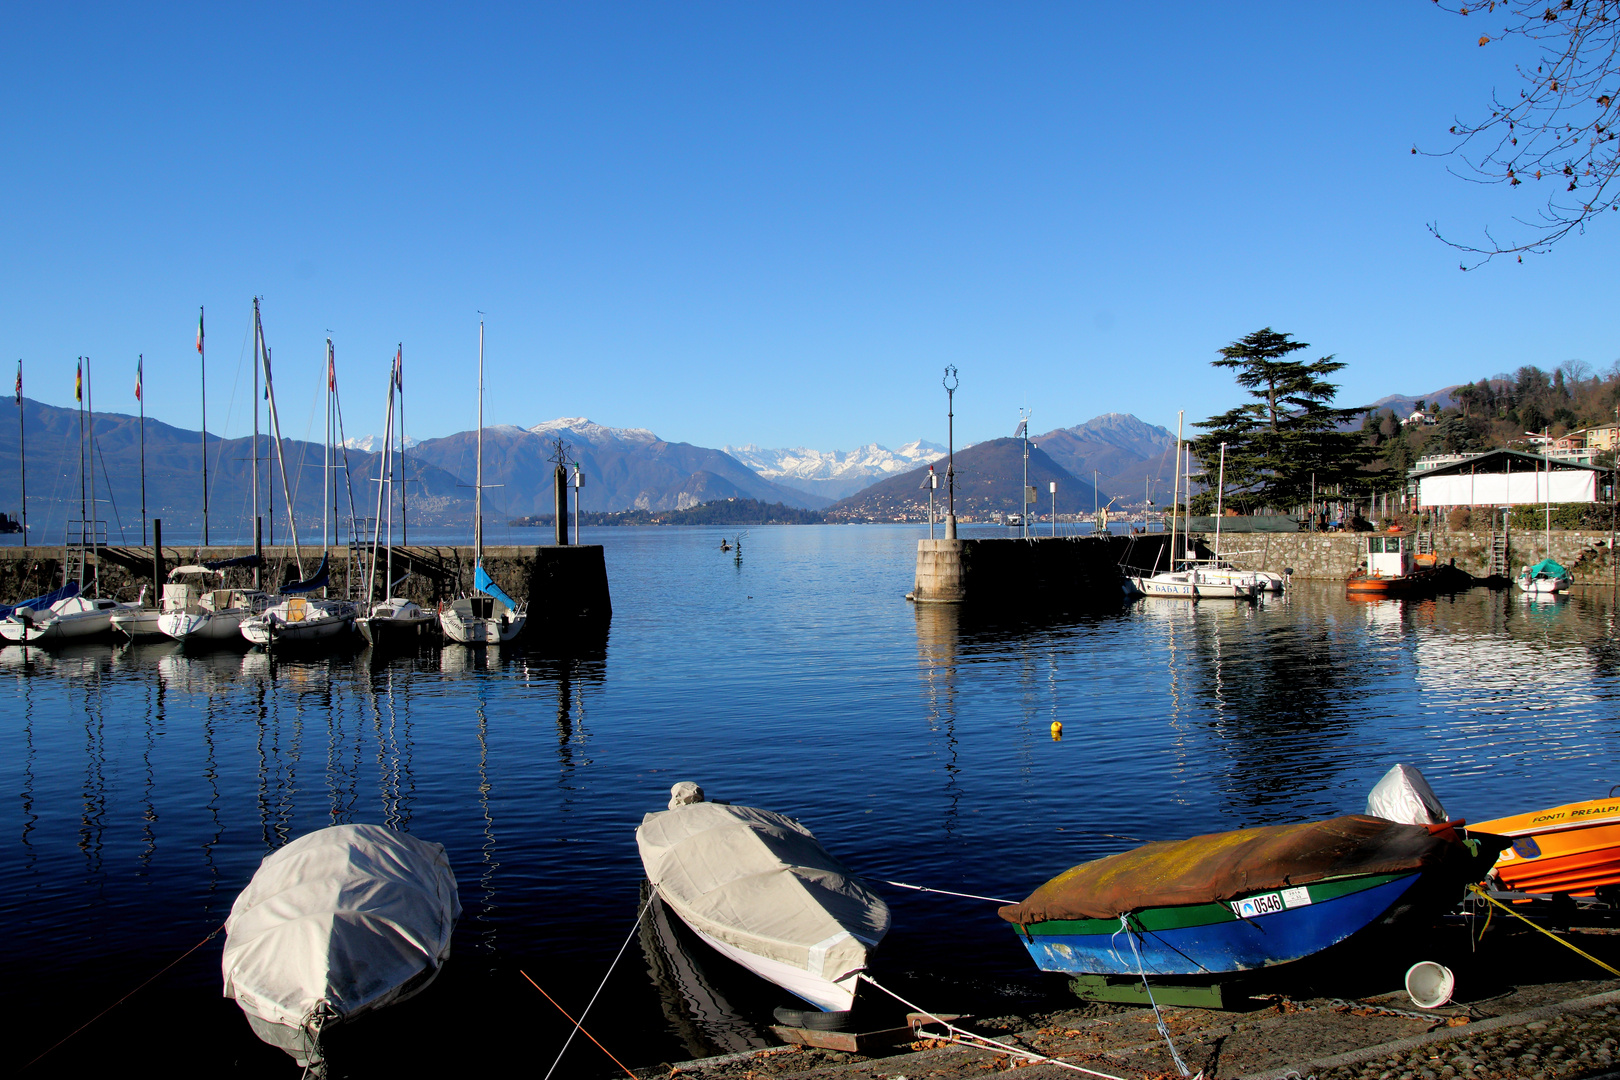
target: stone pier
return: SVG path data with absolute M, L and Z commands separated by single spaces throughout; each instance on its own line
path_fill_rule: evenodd
M 921 604 L 956 604 L 1024 610 L 1118 605 L 1122 598 L 1120 571 L 1127 568 L 1147 570 L 1167 560 L 1167 536 L 1157 534 L 1140 536 L 1052 537 L 918 540 L 913 600 Z

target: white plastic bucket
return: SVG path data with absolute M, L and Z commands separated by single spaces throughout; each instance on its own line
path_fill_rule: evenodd
M 1405 978 L 1405 987 L 1410 998 L 1419 1008 L 1432 1009 L 1445 1005 L 1451 999 L 1455 986 L 1455 978 L 1453 972 L 1439 963 L 1424 961 L 1413 965 L 1407 972 Z

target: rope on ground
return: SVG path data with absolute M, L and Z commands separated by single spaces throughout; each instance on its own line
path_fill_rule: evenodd
M 544 1080 L 549 1080 L 569 1047 L 575 1034 L 583 1031 L 583 1022 L 637 931 L 647 908 L 650 904 L 653 893 L 649 893 L 648 900 L 640 906 L 635 922 L 620 949 L 578 1020 L 574 1019 L 524 972 L 519 972 L 573 1023 L 574 1027 L 546 1075 Z M 597 1040 L 586 1032 L 587 1037 L 600 1048 L 622 1069 L 634 1079 L 634 1075 L 621 1063 Z
M 1190 1071 L 1174 1044 L 1156 1001 L 1153 997 L 1136 940 L 1136 936 L 1129 925 L 1127 915 L 1120 915 L 1120 921 L 1137 963 L 1137 972 L 1141 977 L 1155 1018 L 1157 1029 L 1166 1042 L 1172 1058 L 1182 1077 L 1191 1076 Z
M 883 879 L 874 879 L 881 883 L 901 888 L 927 893 L 932 893 L 985 901 L 1001 904 L 1016 904 L 1020 901 L 989 897 L 921 886 Z
M 1047 1056 L 962 1029 L 911 1002 L 885 987 L 863 972 L 856 977 L 869 984 L 932 1021 L 941 1025 L 957 1038 L 948 1037 L 948 1041 L 957 1042 L 981 1048 L 995 1048 L 1037 1063 L 1050 1064 L 1107 1080 L 1124 1080 L 1119 1077 L 1082 1067 L 1060 1059 Z
M 1492 897 L 1476 883 L 1469 886 L 1470 891 L 1482 897 L 1492 904 L 1525 922 L 1532 927 L 1614 975 L 1620 978 L 1620 970 L 1596 958 L 1554 932 L 1543 927 Z
M 23 1066 L 24 1070 L 28 1069 L 56 1050 L 117 1007 L 127 1001 L 211 940 L 224 928 L 223 924 L 213 930 L 204 938 L 133 990 L 126 994 Z

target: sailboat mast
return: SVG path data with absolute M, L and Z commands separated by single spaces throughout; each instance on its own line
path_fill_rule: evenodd
M 385 600 L 392 595 L 393 574 L 392 543 L 392 515 L 394 495 L 393 431 L 394 415 L 394 393 L 395 389 L 391 375 L 387 424 L 385 432 L 384 465 L 387 477 L 387 501 L 388 512 L 387 535 L 387 550 L 385 572 Z
M 258 535 L 260 515 L 259 466 L 260 437 L 259 420 L 259 366 L 262 357 L 263 337 L 259 298 L 253 298 L 254 317 L 254 332 L 253 394 L 252 495 L 252 512 L 255 534 Z
M 477 459 L 475 477 L 475 521 L 474 525 L 475 567 L 481 566 L 483 543 L 482 495 L 483 488 L 482 477 L 483 407 L 484 373 L 484 322 L 481 318 L 479 334 L 478 399 Z
M 299 580 L 303 579 L 301 555 L 294 516 L 290 485 L 287 478 L 285 456 L 274 392 L 273 381 L 270 372 L 267 349 L 266 354 L 266 391 L 268 395 L 270 424 L 289 522 L 289 528 Z
M 1176 451 L 1175 455 L 1171 523 L 1169 570 L 1174 573 L 1177 560 L 1177 522 L 1182 491 L 1182 441 L 1184 410 L 1178 412 L 1178 421 Z
M 398 398 L 399 423 L 398 428 L 399 450 L 399 470 L 401 474 L 400 497 L 402 536 L 402 544 L 408 545 L 408 520 L 407 509 L 408 487 L 408 471 L 406 467 L 405 448 L 406 450 L 402 374 L 402 342 L 398 348 L 396 355 L 394 380 Z
M 21 495 L 21 519 L 23 530 L 23 545 L 28 545 L 26 502 L 26 466 L 24 427 L 24 416 L 22 390 L 22 359 L 19 360 L 16 389 L 19 423 L 20 481 Z
M 323 558 L 329 557 L 331 524 L 336 512 L 335 490 L 332 481 L 332 390 L 335 380 L 333 347 L 331 339 L 326 338 L 326 357 L 328 364 L 326 399 L 325 433 L 323 441 L 323 488 L 322 505 L 323 527 Z
M 390 384 L 385 422 L 384 439 L 385 451 L 379 462 L 378 489 L 372 551 L 366 588 L 367 603 L 373 602 L 375 573 L 377 561 L 377 547 L 381 538 L 381 521 L 383 513 L 385 485 L 388 479 L 388 469 L 387 450 L 392 430 L 394 406 L 394 375 L 391 369 L 389 378 Z M 391 523 L 392 502 L 390 489 L 388 508 Z M 387 596 L 389 578 L 385 578 L 385 601 Z
M 1217 489 L 1217 505 L 1216 509 L 1214 557 L 1218 561 L 1221 556 L 1220 534 L 1223 511 L 1224 477 L 1224 462 L 1227 444 L 1223 442 L 1220 446 L 1220 456 Z
M 201 380 L 201 401 L 202 423 L 201 441 L 202 445 L 202 466 L 203 546 L 209 546 L 209 512 L 207 462 L 206 384 L 205 336 L 204 327 L 204 308 L 200 306 L 197 342 Z
M 99 517 L 96 506 L 94 473 L 95 465 L 94 423 L 90 359 L 85 357 L 85 410 L 88 415 L 89 434 L 88 439 L 90 511 L 91 515 L 90 528 L 90 542 L 92 555 L 91 564 L 96 566 L 95 587 L 96 593 L 99 597 L 99 571 L 96 527 Z
M 144 353 L 138 356 L 136 395 L 140 410 L 139 430 L 142 531 L 142 545 L 145 545 L 147 537 L 147 519 L 144 460 L 144 398 L 143 379 Z

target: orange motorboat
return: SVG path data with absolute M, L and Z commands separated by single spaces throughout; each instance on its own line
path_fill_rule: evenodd
M 1513 845 L 1501 853 L 1492 873 L 1506 889 L 1534 893 L 1564 893 L 1576 896 L 1590 896 L 1605 886 L 1620 885 L 1620 799 L 1611 798 L 1571 804 L 1473 824 L 1469 830 L 1513 837 Z
M 1368 535 L 1365 564 L 1346 580 L 1347 597 L 1354 599 L 1374 599 L 1407 595 L 1436 588 L 1439 583 L 1439 571 L 1436 557 L 1431 554 L 1417 555 L 1412 550 L 1415 539 L 1412 535 L 1393 531 Z

